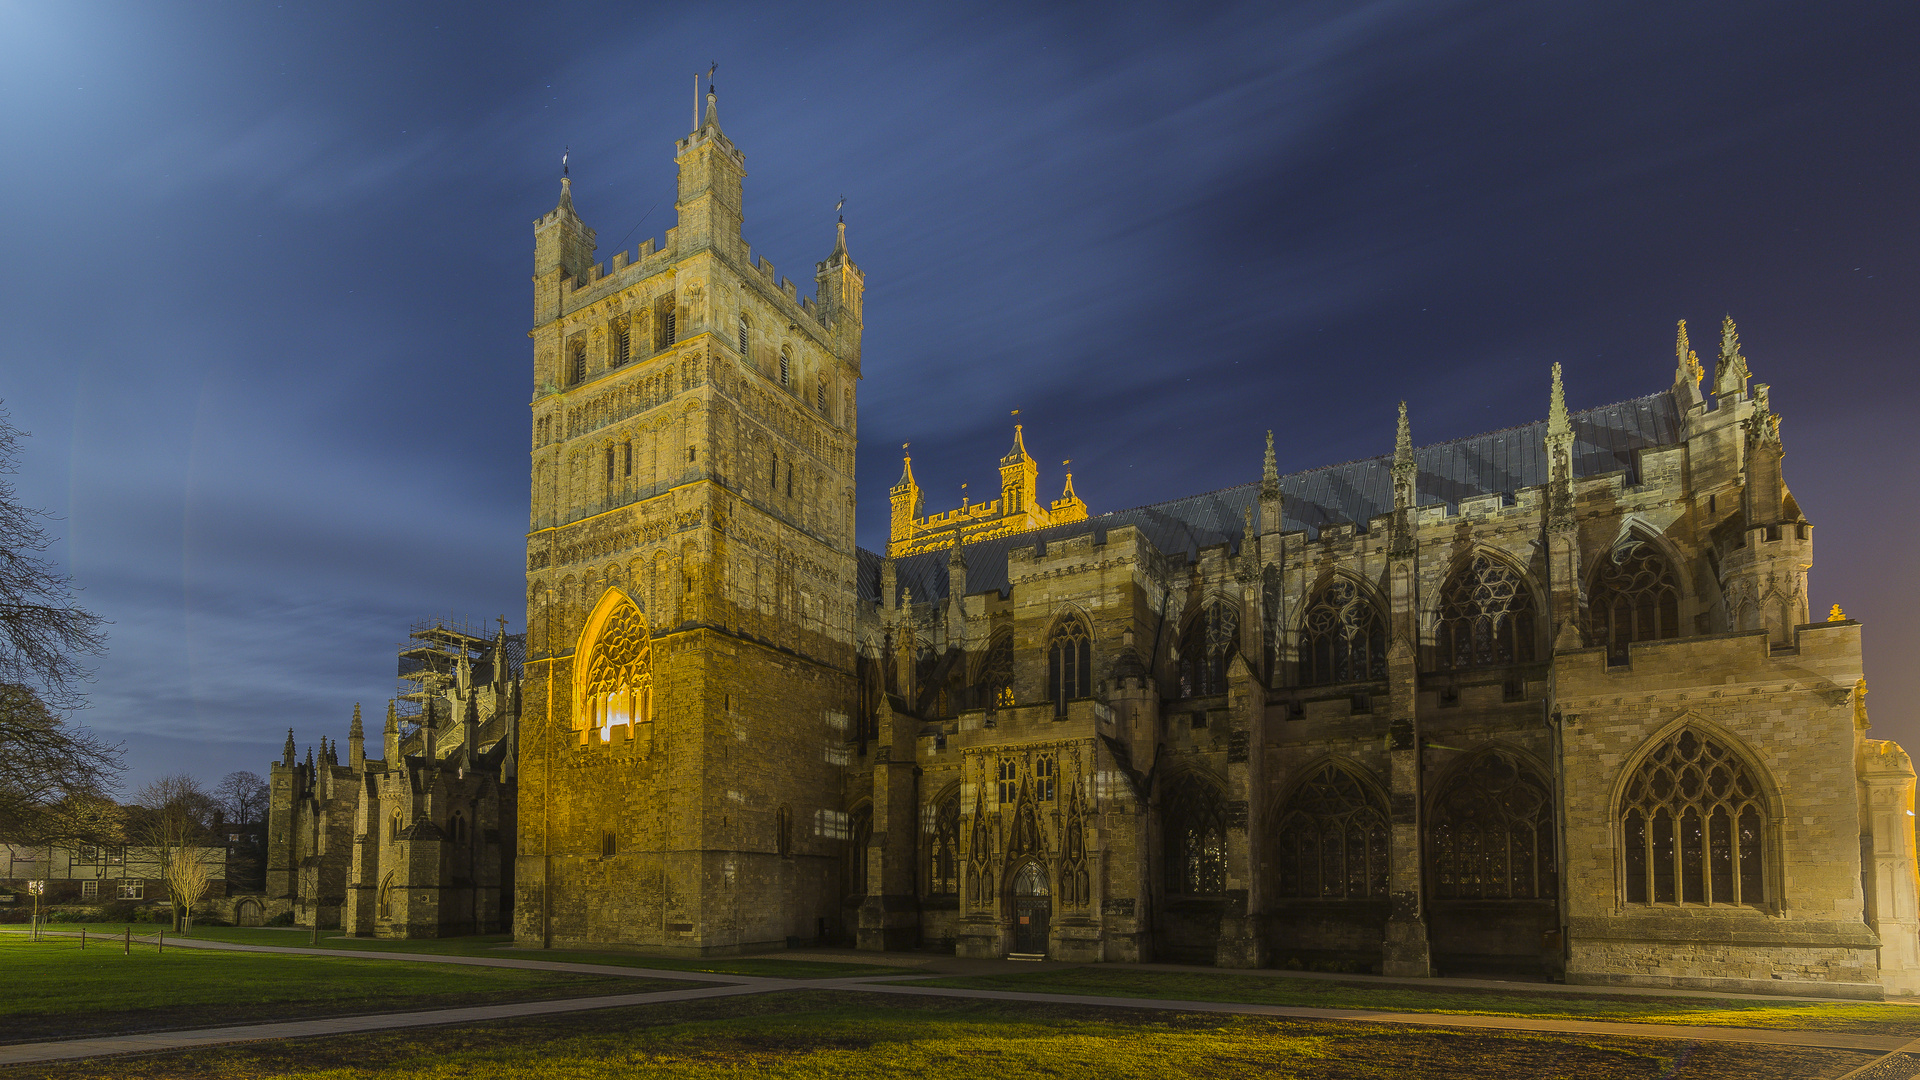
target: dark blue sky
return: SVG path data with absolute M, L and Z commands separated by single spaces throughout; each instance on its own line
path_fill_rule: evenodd
M 1920 10 L 1903 4 L 1495 4 L 1415 3 L 955 8 L 914 5 L 10 4 L 0 10 L 0 395 L 27 439 L 21 493 L 61 515 L 56 552 L 112 628 L 86 721 L 130 746 L 134 784 L 166 771 L 263 770 L 291 725 L 305 743 L 342 733 L 355 700 L 377 715 L 393 688 L 393 645 L 428 614 L 522 618 L 532 220 L 555 202 L 559 151 L 571 146 L 577 205 L 611 256 L 672 225 L 672 142 L 689 127 L 693 74 L 717 59 L 723 126 L 748 156 L 746 238 L 804 288 L 831 244 L 834 200 L 846 194 L 851 249 L 869 279 L 860 461 L 862 543 L 879 547 L 900 443 L 910 439 L 931 509 L 958 502 L 960 482 L 990 485 L 1016 407 L 1052 487 L 1065 457 L 1095 513 L 1252 480 L 1270 426 L 1286 470 L 1390 452 L 1395 402 L 1407 399 L 1422 444 L 1544 416 L 1549 365 L 1564 362 L 1571 405 L 1605 404 L 1669 384 L 1674 319 L 1690 318 L 1703 355 L 1729 311 L 1785 425 L 1788 480 L 1817 530 L 1812 602 L 1865 619 L 1876 736 L 1920 738 L 1914 421 Z

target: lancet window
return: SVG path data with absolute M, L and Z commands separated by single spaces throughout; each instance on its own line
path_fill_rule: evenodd
M 742 316 L 739 320 L 738 329 L 738 339 L 739 351 L 743 359 L 748 359 L 750 355 L 749 343 L 750 339 L 749 334 L 750 328 L 746 317 Z
M 978 703 L 989 711 L 1014 704 L 1013 679 L 1014 654 L 1011 635 L 1002 633 L 992 639 L 983 658 L 975 686 Z
M 960 832 L 960 809 L 958 789 L 936 805 L 931 824 L 927 894 L 931 896 L 957 896 L 959 892 L 960 870 L 959 836 Z
M 1766 899 L 1764 864 L 1767 815 L 1757 776 L 1723 741 L 1686 728 L 1657 747 L 1641 762 L 1624 793 L 1619 815 L 1624 861 L 1625 898 L 1629 904 L 1759 905 Z
M 1049 636 L 1048 652 L 1049 672 L 1049 697 L 1053 702 L 1056 717 L 1066 715 L 1068 701 L 1091 696 L 1090 637 L 1085 623 L 1077 617 L 1069 617 L 1060 621 Z
M 674 297 L 670 294 L 661 301 L 660 313 L 656 321 L 657 336 L 656 349 L 662 349 L 672 346 L 676 341 L 676 317 Z
M 613 355 L 612 360 L 613 366 L 623 365 L 631 359 L 631 322 L 623 317 L 613 325 Z
M 1434 894 L 1440 899 L 1551 899 L 1557 895 L 1557 867 L 1551 789 L 1537 771 L 1504 749 L 1480 752 L 1453 773 L 1433 808 L 1429 840 Z
M 1520 573 L 1504 562 L 1481 553 L 1453 573 L 1442 590 L 1436 639 L 1436 658 L 1441 669 L 1456 669 L 1499 666 L 1530 662 L 1536 658 L 1535 610 L 1531 591 Z
M 871 807 L 863 806 L 852 815 L 846 866 L 846 883 L 849 896 L 864 896 L 868 890 L 868 848 L 872 832 Z
M 574 340 L 569 346 L 568 381 L 570 385 L 576 385 L 585 381 L 586 377 L 586 346 L 584 340 Z
M 1215 896 L 1224 894 L 1226 887 L 1226 838 L 1224 801 L 1218 789 L 1203 779 L 1190 775 L 1174 782 L 1162 797 L 1163 845 L 1167 888 L 1169 894 L 1187 896 Z
M 789 348 L 783 347 L 779 362 L 779 384 L 783 387 L 789 386 L 791 370 L 791 354 Z
M 1300 650 L 1301 685 L 1317 685 L 1385 679 L 1386 636 L 1384 619 L 1369 595 L 1353 581 L 1337 578 L 1318 594 L 1306 613 Z
M 1227 693 L 1226 676 L 1228 663 L 1238 648 L 1238 610 L 1226 601 L 1216 601 L 1207 605 L 1189 626 L 1182 640 L 1179 651 L 1180 688 L 1182 697 L 1212 696 Z
M 635 724 L 651 722 L 652 697 L 649 632 L 643 614 L 631 603 L 622 603 L 606 620 L 588 656 L 582 690 L 582 742 L 597 732 L 600 742 L 610 742 L 614 727 L 625 727 L 630 737 Z
M 1314 899 L 1371 899 L 1387 897 L 1389 843 L 1386 807 L 1378 793 L 1358 777 L 1341 766 L 1328 762 L 1311 773 L 1289 798 L 1275 832 L 1279 896 Z
M 1600 561 L 1589 590 L 1590 645 L 1608 647 L 1610 664 L 1626 663 L 1629 645 L 1635 642 L 1679 637 L 1679 587 L 1669 563 L 1654 544 L 1636 537 L 1619 544 Z

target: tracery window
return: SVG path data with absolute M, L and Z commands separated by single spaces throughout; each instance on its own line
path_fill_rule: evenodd
M 1227 693 L 1226 674 L 1229 661 L 1238 648 L 1238 610 L 1226 601 L 1216 601 L 1207 605 L 1188 627 L 1180 646 L 1180 689 L 1182 697 L 1212 696 Z
M 632 603 L 622 603 L 606 620 L 586 662 L 582 693 L 582 742 L 596 729 L 602 743 L 611 741 L 613 727 L 626 726 L 630 737 L 635 724 L 651 721 L 650 637 L 644 616 Z
M 1014 655 L 1011 635 L 1003 633 L 992 639 L 983 658 L 978 678 L 975 685 L 979 703 L 990 711 L 1013 705 L 1013 671 Z
M 927 893 L 932 896 L 957 896 L 959 891 L 960 858 L 959 851 L 960 809 L 958 789 L 937 805 L 932 822 L 932 830 L 928 849 L 930 853 Z
M 1386 640 L 1384 619 L 1370 597 L 1356 583 L 1338 577 L 1319 593 L 1306 613 L 1300 650 L 1301 685 L 1319 685 L 1385 679 Z
M 1535 615 L 1532 594 L 1523 577 L 1507 563 L 1479 553 L 1450 577 L 1442 590 L 1436 639 L 1436 657 L 1440 668 L 1451 669 L 1499 666 L 1534 661 L 1536 654 Z
M 1725 743 L 1687 727 L 1655 748 L 1640 764 L 1624 793 L 1619 815 L 1625 868 L 1626 902 L 1729 905 L 1756 905 L 1765 902 L 1764 868 L 1767 815 L 1757 777 Z
M 1315 770 L 1289 797 L 1275 834 L 1280 896 L 1317 899 L 1370 899 L 1387 897 L 1389 838 L 1385 801 L 1358 777 L 1336 764 L 1328 763 Z
M 1433 808 L 1429 845 L 1435 896 L 1444 899 L 1551 899 L 1557 895 L 1557 869 L 1552 798 L 1548 783 L 1533 769 L 1508 751 L 1494 749 L 1480 752 L 1453 773 Z
M 1049 636 L 1048 651 L 1049 663 L 1048 690 L 1056 716 L 1066 716 L 1068 701 L 1091 696 L 1090 638 L 1085 623 L 1075 616 L 1060 621 Z
M 1589 645 L 1608 647 L 1610 664 L 1626 663 L 1630 643 L 1679 637 L 1679 587 L 1670 566 L 1654 544 L 1639 538 L 1632 538 L 1614 548 L 1596 569 L 1589 593 L 1590 630 Z
M 1190 775 L 1172 783 L 1162 798 L 1163 844 L 1167 890 L 1170 894 L 1189 896 L 1215 896 L 1224 894 L 1226 887 L 1226 838 L 1224 801 L 1218 789 L 1203 779 Z
M 1017 762 L 1010 760 L 1000 760 L 997 769 L 997 799 L 1000 804 L 1011 805 L 1017 797 Z
M 1047 801 L 1053 800 L 1055 793 L 1055 762 L 1053 758 L 1044 756 L 1034 760 L 1034 796 L 1036 800 Z

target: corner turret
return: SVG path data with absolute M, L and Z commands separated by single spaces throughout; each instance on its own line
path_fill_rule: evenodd
M 738 255 L 742 252 L 744 153 L 723 134 L 718 121 L 716 96 L 709 87 L 705 117 L 697 129 L 676 143 L 676 163 L 679 168 L 675 208 L 679 219 L 672 235 L 676 258 L 707 248 L 719 248 Z
M 1016 423 L 1013 445 L 1000 461 L 1002 513 L 1023 513 L 1036 504 L 1037 466 L 1024 445 L 1022 425 Z

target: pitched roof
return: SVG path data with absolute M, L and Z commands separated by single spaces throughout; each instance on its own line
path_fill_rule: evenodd
M 1091 517 L 1082 521 L 961 545 L 969 592 L 1008 589 L 1007 553 L 1091 533 L 1098 544 L 1114 527 L 1133 525 L 1163 554 L 1196 558 L 1200 549 L 1221 544 L 1239 545 L 1247 512 L 1258 513 L 1258 481 L 1206 493 Z M 1461 500 L 1546 484 L 1545 421 L 1540 421 L 1416 449 L 1418 504 L 1457 507 Z M 1680 443 L 1685 428 L 1671 393 L 1663 392 L 1572 414 L 1575 476 L 1588 477 L 1626 470 L 1632 483 L 1639 450 Z M 1360 524 L 1392 510 L 1390 454 L 1281 476 L 1284 530 L 1317 533 L 1325 526 L 1345 522 Z M 946 595 L 949 548 L 896 558 L 897 585 L 921 601 Z M 866 602 L 879 601 L 882 555 L 859 549 L 859 593 Z

